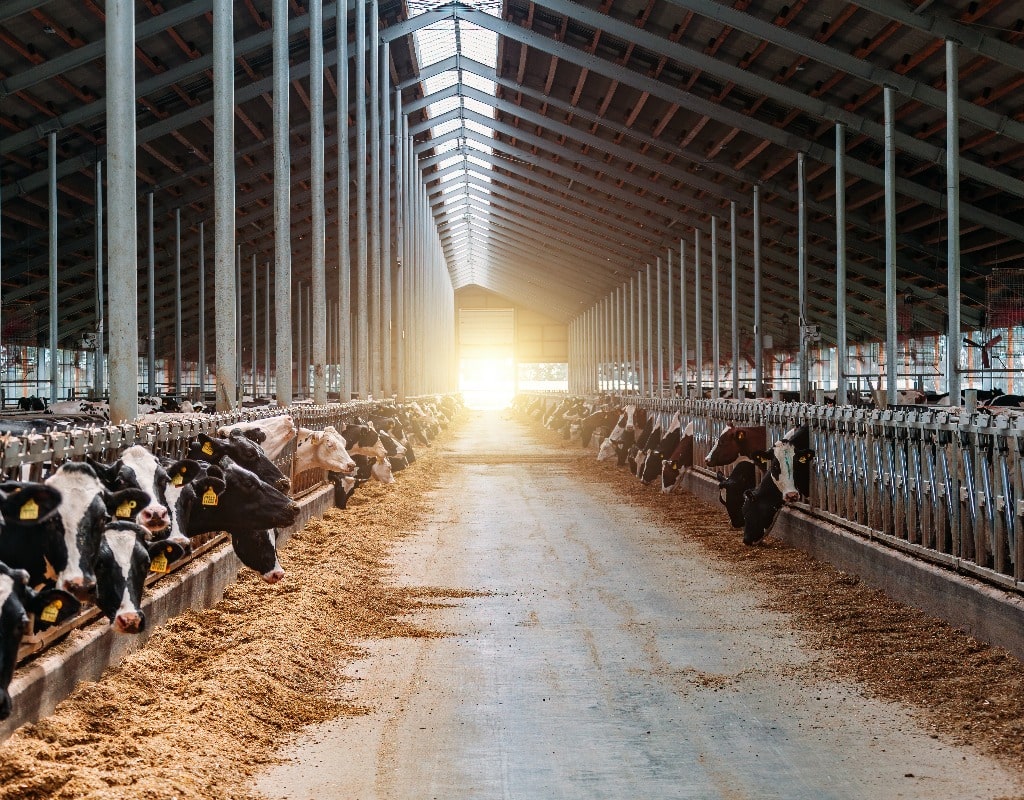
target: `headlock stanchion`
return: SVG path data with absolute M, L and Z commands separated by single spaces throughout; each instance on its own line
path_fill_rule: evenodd
M 934 408 L 885 410 L 762 401 L 680 400 L 605 396 L 611 403 L 643 407 L 667 424 L 673 413 L 680 412 L 683 425 L 694 422 L 694 453 L 698 471 L 710 476 L 715 472 L 702 466 L 706 455 L 728 423 L 766 426 L 769 445 L 801 422 L 808 425 L 815 454 L 809 501 L 793 504 L 807 513 L 924 560 L 963 572 L 1008 590 L 1024 593 L 1024 416 Z M 552 409 L 565 395 L 545 393 L 546 402 Z

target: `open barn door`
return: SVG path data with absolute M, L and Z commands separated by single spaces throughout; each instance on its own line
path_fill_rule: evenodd
M 459 310 L 458 330 L 459 352 L 459 388 L 468 406 L 475 408 L 500 408 L 507 405 L 515 393 L 515 311 L 511 308 L 465 308 Z

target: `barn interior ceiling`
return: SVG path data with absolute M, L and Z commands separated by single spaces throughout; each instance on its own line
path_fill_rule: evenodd
M 389 41 L 391 84 L 399 87 L 455 288 L 477 284 L 557 319 L 569 320 L 658 258 L 678 264 L 681 238 L 691 263 L 698 229 L 705 275 L 712 261 L 712 227 L 723 292 L 727 292 L 732 243 L 730 212 L 734 202 L 741 297 L 751 296 L 754 186 L 761 203 L 765 332 L 784 340 L 795 322 L 798 206 L 797 153 L 806 153 L 809 322 L 822 324 L 824 339 L 834 338 L 836 238 L 836 125 L 844 124 L 850 337 L 859 342 L 884 337 L 883 84 L 896 91 L 897 294 L 919 331 L 941 331 L 945 323 L 947 250 L 945 44 L 947 37 L 959 44 L 962 285 L 965 326 L 982 326 L 986 280 L 996 269 L 1023 267 L 1024 246 L 1024 13 L 1016 0 L 886 0 L 766 2 L 762 0 L 514 0 L 440 4 L 385 0 L 378 5 L 381 39 Z M 3 341 L 31 343 L 45 339 L 48 301 L 48 133 L 57 136 L 60 340 L 67 347 L 94 328 L 96 172 L 105 145 L 104 9 L 101 0 L 6 0 L 0 4 L 0 253 Z M 137 53 L 140 312 L 146 302 L 146 195 L 154 193 L 157 309 L 173 308 L 176 209 L 181 214 L 186 331 L 196 327 L 201 229 L 207 238 L 207 298 L 212 298 L 212 18 L 209 0 L 170 3 L 137 0 Z M 245 292 L 251 292 L 250 260 L 262 266 L 273 259 L 270 0 L 235 2 L 237 222 Z M 290 2 L 292 210 L 293 280 L 307 282 L 310 274 L 309 42 L 307 6 Z M 336 296 L 337 211 L 336 2 L 325 4 L 328 285 Z M 165 311 L 157 319 L 157 351 L 173 349 L 173 321 Z M 351 107 L 342 132 L 355 136 L 355 116 Z M 353 5 L 348 5 L 348 38 L 354 43 Z M 739 325 L 749 333 L 752 316 L 742 309 Z M 264 296 L 264 269 L 258 269 L 257 291 Z M 243 303 L 243 330 L 249 329 L 249 303 Z M 359 199 L 350 185 L 352 214 Z M 192 336 L 186 357 L 198 351 Z M 701 302 L 710 305 L 709 281 Z

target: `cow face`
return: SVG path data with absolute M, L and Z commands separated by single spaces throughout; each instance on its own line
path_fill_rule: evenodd
M 353 475 L 342 475 L 335 473 L 329 473 L 329 476 L 334 484 L 334 498 L 335 506 L 342 509 L 346 509 L 348 501 L 354 492 L 360 479 Z
M 108 488 L 115 491 L 131 488 L 139 489 L 146 493 L 150 499 L 145 507 L 137 510 L 134 518 L 152 534 L 158 534 L 167 530 L 171 524 L 171 514 L 167 504 L 165 492 L 170 479 L 157 457 L 141 445 L 133 445 L 125 450 L 113 465 L 107 465 L 91 460 L 89 462 L 98 476 Z
M 608 437 L 603 440 L 598 452 L 597 459 L 600 462 L 609 460 L 617 455 L 616 444 L 611 437 Z
M 347 450 L 344 438 L 333 426 L 329 426 L 322 431 L 315 431 L 300 429 L 296 445 L 294 469 L 296 473 L 315 468 L 322 468 L 346 474 L 354 473 L 357 467 Z
M 55 526 L 62 537 L 67 551 L 67 563 L 57 576 L 56 586 L 88 600 L 97 587 L 95 567 L 102 530 L 110 517 L 122 520 L 133 520 L 140 510 L 149 506 L 151 496 L 136 487 L 112 491 L 106 488 L 89 464 L 67 462 L 45 481 L 46 485 L 59 491 L 61 500 L 58 512 L 48 524 Z
M 219 474 L 219 468 L 190 458 L 172 462 L 168 459 L 161 461 L 169 477 L 169 482 L 165 490 L 165 499 L 170 510 L 170 525 L 163 540 L 176 544 L 186 553 L 191 552 L 191 544 L 182 521 L 185 517 L 184 502 L 185 487 L 198 478 L 204 476 L 211 467 Z
M 649 453 L 643 465 L 642 471 L 638 474 L 643 484 L 649 485 L 662 475 L 662 470 L 664 458 L 660 452 L 654 450 Z
M 726 508 L 732 527 L 738 529 L 744 528 L 744 514 L 743 509 L 747 493 L 753 490 L 756 484 L 756 476 L 754 464 L 750 462 L 740 462 L 733 470 L 730 476 L 726 478 L 720 473 L 716 474 L 719 487 L 719 499 L 722 505 Z
M 145 617 L 140 607 L 143 585 L 151 564 L 151 558 L 145 543 L 147 532 L 143 526 L 127 521 L 115 521 L 107 524 L 101 534 L 96 562 L 96 604 L 119 633 L 141 633 L 145 627 Z
M 382 462 L 387 456 L 387 451 L 377 431 L 367 425 L 347 425 L 342 433 L 348 450 L 351 455 L 364 455 L 370 457 L 375 457 Z
M 231 533 L 233 550 L 243 565 L 259 573 L 267 583 L 274 584 L 283 579 L 285 572 L 279 563 L 276 545 L 276 532 L 272 529 L 266 530 L 239 530 Z
M 219 464 L 223 479 L 210 474 L 192 481 L 184 490 L 182 506 L 188 517 L 183 522 L 183 528 L 190 537 L 207 532 L 264 529 L 291 526 L 299 514 L 298 504 L 250 471 L 225 458 Z
M 766 475 L 758 486 L 756 490 L 749 490 L 745 492 L 742 511 L 744 535 L 743 542 L 747 545 L 752 545 L 762 540 L 771 529 L 783 504 L 782 496 L 770 475 Z
M 705 458 L 705 464 L 709 467 L 722 467 L 731 465 L 740 458 L 748 458 L 753 451 L 764 449 L 766 444 L 766 432 L 764 428 L 756 426 L 740 427 L 730 423 L 721 434 L 712 449 Z
M 31 585 L 40 585 L 48 577 L 53 577 L 66 568 L 68 561 L 68 550 L 59 524 L 54 519 L 61 497 L 56 489 L 42 484 L 16 481 L 8 481 L 0 484 L 0 511 L 3 521 L 0 531 L 0 561 L 11 567 L 28 570 Z
M 283 492 L 290 489 L 290 481 L 264 452 L 258 444 L 247 437 L 243 430 L 232 430 L 227 438 L 212 437 L 201 433 L 189 448 L 189 458 L 218 464 L 222 458 L 227 457 L 240 466 L 254 473 L 266 482 Z

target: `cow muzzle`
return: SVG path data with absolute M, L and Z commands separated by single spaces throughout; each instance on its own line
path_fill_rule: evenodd
M 123 633 L 137 634 L 142 632 L 145 628 L 145 617 L 142 611 L 120 613 L 115 617 L 114 626 L 117 631 Z
M 162 506 L 149 506 L 138 513 L 138 522 L 150 532 L 155 533 L 162 531 L 169 527 L 170 519 L 168 509 Z
M 273 585 L 281 581 L 285 575 L 285 570 L 279 566 L 269 572 L 265 573 L 261 576 L 266 583 Z
M 274 485 L 279 491 L 286 493 L 290 491 L 291 485 L 290 478 L 284 477 L 277 481 Z
M 785 503 L 790 503 L 797 502 L 800 500 L 801 496 L 799 492 L 790 491 L 785 493 L 783 497 Z

